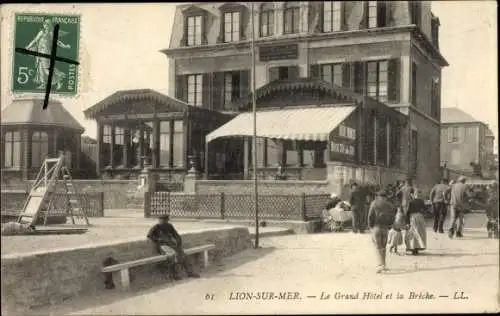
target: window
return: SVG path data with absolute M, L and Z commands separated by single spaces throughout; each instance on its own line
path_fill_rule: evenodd
M 284 16 L 284 33 L 287 34 L 294 34 L 299 33 L 300 27 L 300 3 L 298 2 L 287 2 L 289 3 L 285 3 Z
M 458 143 L 460 140 L 460 127 L 450 127 L 447 129 L 448 143 Z
M 368 1 L 368 27 L 371 28 L 377 27 L 377 10 L 378 6 L 377 5 L 377 1 Z
M 151 165 L 153 162 L 152 156 L 155 142 L 153 128 L 154 125 L 153 122 L 145 122 L 143 126 L 143 152 L 142 156 L 146 156 L 146 161 L 143 163 Z
M 229 72 L 225 73 L 224 80 L 224 109 L 229 110 L 231 106 L 232 102 L 234 102 L 240 98 L 240 82 L 241 84 L 240 72 Z
M 170 121 L 161 121 L 160 124 L 160 132 L 159 145 L 160 151 L 159 156 L 160 166 L 165 167 L 169 167 L 170 165 Z
M 340 31 L 342 26 L 342 3 L 339 1 L 324 1 L 323 6 L 323 32 L 328 33 L 326 32 L 331 32 Z
M 325 65 L 321 65 L 321 76 L 322 80 L 326 81 L 333 84 L 340 86 L 342 86 L 343 81 L 343 77 L 342 64 L 323 64 Z
M 173 140 L 173 166 L 176 167 L 183 167 L 184 165 L 184 143 L 183 122 L 181 121 L 174 121 Z
M 107 125 L 103 125 L 103 143 L 101 155 L 101 160 L 103 164 L 103 166 L 107 166 L 111 164 L 110 153 L 111 155 L 112 134 L 112 126 Z
M 227 43 L 230 42 L 236 42 L 240 40 L 240 29 L 241 31 L 240 22 L 240 13 L 239 11 L 236 11 L 232 12 L 225 12 L 224 15 L 224 34 L 223 41 Z
M 48 154 L 48 136 L 46 132 L 33 132 L 32 137 L 32 148 L 31 163 L 31 167 L 41 167 L 43 160 L 47 158 Z
M 260 17 L 260 36 L 263 37 L 272 36 L 274 33 L 274 3 L 270 2 L 272 3 L 264 3 L 261 8 Z
M 187 92 L 188 96 L 187 97 L 187 103 L 194 106 L 198 106 L 198 107 L 202 105 L 202 77 L 204 77 L 200 74 L 195 74 L 197 75 L 188 75 L 187 78 L 187 87 L 188 85 Z
M 299 158 L 297 142 L 295 141 L 285 141 L 286 159 L 286 165 L 289 166 L 295 166 L 299 165 Z
M 417 106 L 417 67 L 416 63 L 412 63 L 412 77 L 411 94 L 412 104 L 415 106 Z
M 128 157 L 129 155 L 129 162 L 131 166 L 136 166 L 140 165 L 139 157 L 140 155 L 139 149 L 140 133 L 139 129 L 131 129 L 130 131 L 129 144 Z
M 281 159 L 281 155 L 280 157 L 281 152 L 280 143 L 279 145 L 278 141 L 272 139 L 268 139 L 267 144 L 267 160 L 268 166 L 277 166 Z
M 124 128 L 119 127 L 115 126 L 114 133 L 114 140 L 113 157 L 113 161 L 114 165 L 122 165 L 124 164 L 123 159 L 123 148 L 125 143 L 124 138 Z
M 269 70 L 269 76 L 270 82 L 278 80 L 292 80 L 297 78 L 298 76 L 298 67 L 296 66 L 284 66 L 282 67 L 271 67 Z
M 20 166 L 21 152 L 21 138 L 20 132 L 5 132 L 4 157 L 4 168 L 14 168 Z
M 375 61 L 373 62 L 367 62 L 367 95 L 376 99 L 382 102 L 388 102 L 388 61 Z
M 203 16 L 200 15 L 196 16 L 191 16 L 187 17 L 187 46 L 191 46 L 200 45 L 202 44 L 202 17 Z
M 390 18 L 390 14 L 389 5 L 386 1 L 366 1 L 364 8 L 366 13 L 364 17 L 364 23 L 368 28 L 372 28 L 383 27 L 388 26 Z

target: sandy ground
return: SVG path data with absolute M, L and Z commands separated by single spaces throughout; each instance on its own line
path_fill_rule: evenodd
M 73 314 L 77 315 L 134 314 L 218 314 L 357 313 L 369 313 L 488 312 L 499 311 L 499 239 L 486 239 L 483 216 L 475 215 L 467 218 L 467 227 L 464 239 L 450 239 L 444 234 L 436 234 L 429 229 L 427 235 L 427 250 L 417 256 L 392 254 L 388 256 L 388 266 L 390 270 L 382 274 L 376 274 L 374 251 L 369 234 L 335 233 L 271 237 L 261 240 L 261 249 L 249 249 L 203 271 L 201 280 L 188 279 L 127 293 L 110 291 L 98 297 L 90 297 L 36 313 Z M 279 299 L 281 292 L 294 292 L 285 296 L 288 300 Z M 261 293 L 273 292 L 273 296 Z
M 90 218 L 91 226 L 87 232 L 83 234 L 65 235 L 46 235 L 24 236 L 1 236 L 1 255 L 27 253 L 59 249 L 64 249 L 95 244 L 100 244 L 106 241 L 115 241 L 132 239 L 137 238 L 145 238 L 149 228 L 158 221 L 154 219 L 143 218 L 141 213 L 125 210 L 121 212 L 118 210 L 107 211 L 106 217 L 100 218 Z M 205 229 L 226 227 L 243 226 L 240 224 L 234 224 L 215 223 L 200 221 L 185 221 L 178 219 L 173 219 L 172 222 L 180 234 Z M 266 227 L 259 230 L 264 234 L 277 233 L 287 230 L 280 228 Z M 249 227 L 250 234 L 254 233 L 255 228 Z

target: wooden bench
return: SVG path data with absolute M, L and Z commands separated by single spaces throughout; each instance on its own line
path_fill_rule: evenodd
M 113 273 L 119 271 L 121 287 L 124 290 L 130 290 L 130 278 L 129 269 L 133 267 L 162 262 L 166 261 L 166 260 L 175 256 L 175 253 L 168 253 L 170 254 L 159 255 L 150 257 L 127 262 L 117 264 L 104 267 L 101 270 L 101 272 L 106 273 Z M 184 250 L 185 255 L 190 255 L 198 253 L 203 253 L 203 262 L 205 268 L 209 265 L 208 255 L 208 251 L 215 249 L 215 245 L 213 244 L 204 245 L 190 248 Z

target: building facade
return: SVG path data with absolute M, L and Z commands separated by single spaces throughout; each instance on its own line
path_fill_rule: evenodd
M 169 94 L 193 106 L 234 116 L 251 108 L 252 66 L 251 37 L 255 38 L 255 83 L 258 109 L 284 108 L 308 105 L 330 104 L 334 107 L 355 99 L 380 104 L 387 108 L 374 115 L 361 115 L 354 128 L 363 139 L 356 139 L 356 147 L 359 151 L 368 146 L 364 154 L 357 153 L 354 163 L 389 168 L 392 162 L 386 156 L 397 157 L 397 169 L 406 171 L 420 185 L 429 186 L 439 179 L 441 68 L 448 65 L 439 51 L 439 19 L 431 13 L 430 2 L 404 1 L 339 1 L 303 2 L 253 2 L 209 3 L 178 5 L 174 18 L 169 48 L 161 50 L 169 59 Z M 273 166 L 283 163 L 289 168 L 304 165 L 304 159 L 311 160 L 311 166 L 320 165 L 321 158 L 340 146 L 335 144 L 332 148 L 310 147 L 309 141 L 272 143 L 269 139 L 260 152 L 267 152 L 260 163 L 264 166 Z M 218 168 L 224 169 L 227 161 L 246 161 L 245 144 L 232 139 L 230 146 L 234 149 L 217 153 Z M 386 121 L 391 121 L 400 128 L 391 132 L 395 139 L 391 142 Z M 405 123 L 388 117 L 396 117 L 391 111 L 405 114 Z M 230 153 L 243 153 L 243 157 L 222 157 Z M 303 150 L 305 146 L 317 152 L 314 156 Z M 370 144 L 366 144 L 369 135 L 378 135 Z M 332 87 L 337 93 L 328 93 L 325 85 Z M 233 171 L 240 171 L 242 166 L 233 166 Z M 352 91 L 354 98 L 346 97 Z M 364 113 L 375 113 L 365 109 Z M 334 100 L 326 100 L 334 95 Z
M 450 169 L 467 174 L 474 174 L 474 164 L 479 165 L 483 175 L 488 176 L 495 163 L 494 148 L 494 136 L 492 132 L 486 124 L 476 119 L 467 113 L 457 108 L 443 108 L 441 112 L 442 121 L 441 130 L 441 164 Z
M 45 158 L 57 158 L 62 151 L 65 155 L 66 163 L 75 177 L 80 176 L 81 166 L 81 135 L 85 130 L 72 115 L 64 109 L 60 101 L 50 100 L 47 109 L 42 109 L 44 99 L 28 98 L 26 99 L 16 99 L 1 112 L 1 162 L 2 182 L 14 182 L 25 180 L 34 179 L 39 171 Z

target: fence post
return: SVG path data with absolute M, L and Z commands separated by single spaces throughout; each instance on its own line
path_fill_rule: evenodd
M 99 203 L 100 209 L 100 216 L 103 217 L 104 217 L 104 192 L 99 192 L 100 199 Z
M 307 221 L 306 203 L 306 194 L 303 192 L 301 195 L 301 209 L 302 213 L 301 216 L 303 221 Z
M 220 211 L 221 217 L 221 219 L 224 219 L 225 217 L 225 196 L 224 192 L 222 192 L 220 193 L 221 205 Z
M 150 218 L 151 216 L 151 197 L 150 192 L 144 192 L 144 217 L 146 218 Z

